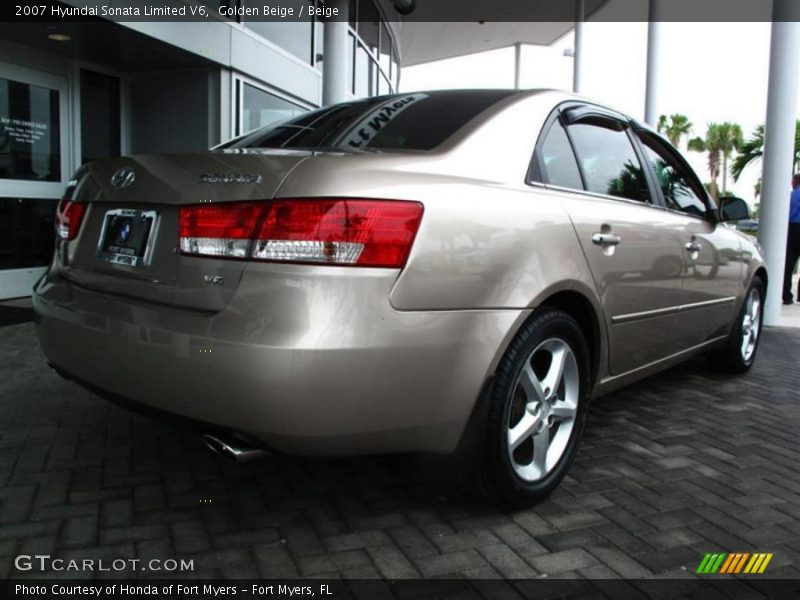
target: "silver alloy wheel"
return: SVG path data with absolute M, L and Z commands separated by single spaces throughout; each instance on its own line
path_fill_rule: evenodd
M 741 329 L 742 333 L 741 348 L 741 355 L 745 362 L 748 362 L 754 353 L 757 341 L 760 331 L 760 321 L 761 299 L 758 289 L 752 288 L 747 296 Z
M 580 379 L 577 361 L 573 350 L 565 340 L 558 338 L 550 338 L 539 344 L 527 358 L 514 386 L 507 433 L 507 446 L 511 463 L 518 476 L 526 481 L 537 481 L 545 477 L 556 465 L 566 450 L 576 419 L 578 406 Z

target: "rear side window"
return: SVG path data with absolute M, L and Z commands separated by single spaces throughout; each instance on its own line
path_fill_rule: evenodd
M 543 170 L 544 181 L 549 184 L 572 189 L 583 189 L 583 185 L 574 153 L 562 125 L 557 120 L 550 128 L 540 148 L 540 162 Z
M 642 166 L 624 127 L 613 120 L 597 118 L 584 120 L 569 126 L 569 131 L 585 183 L 587 191 L 649 203 L 653 203 Z
M 430 150 L 440 145 L 480 113 L 515 92 L 507 90 L 462 90 L 424 93 L 415 93 L 381 97 L 327 107 L 256 131 L 244 137 L 225 144 L 220 148 L 271 148 L 338 149 L 348 151 L 403 150 Z

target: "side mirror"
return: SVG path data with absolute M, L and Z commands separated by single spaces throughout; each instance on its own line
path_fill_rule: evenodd
M 718 201 L 720 202 L 719 215 L 719 220 L 723 222 L 739 221 L 750 218 L 750 214 L 748 205 L 743 199 L 735 197 L 723 197 Z

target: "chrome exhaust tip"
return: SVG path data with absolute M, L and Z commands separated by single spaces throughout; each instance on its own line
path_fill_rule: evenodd
M 206 445 L 210 450 L 219 455 L 237 462 L 243 462 L 257 459 L 269 455 L 266 450 L 252 446 L 243 440 L 235 436 L 217 433 L 212 434 L 203 434 L 203 439 Z

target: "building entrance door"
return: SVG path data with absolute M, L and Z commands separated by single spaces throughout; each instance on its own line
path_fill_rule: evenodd
M 52 255 L 56 204 L 69 178 L 71 170 L 69 113 L 68 78 L 0 61 L 0 300 L 31 295 L 32 286 L 44 271 Z

